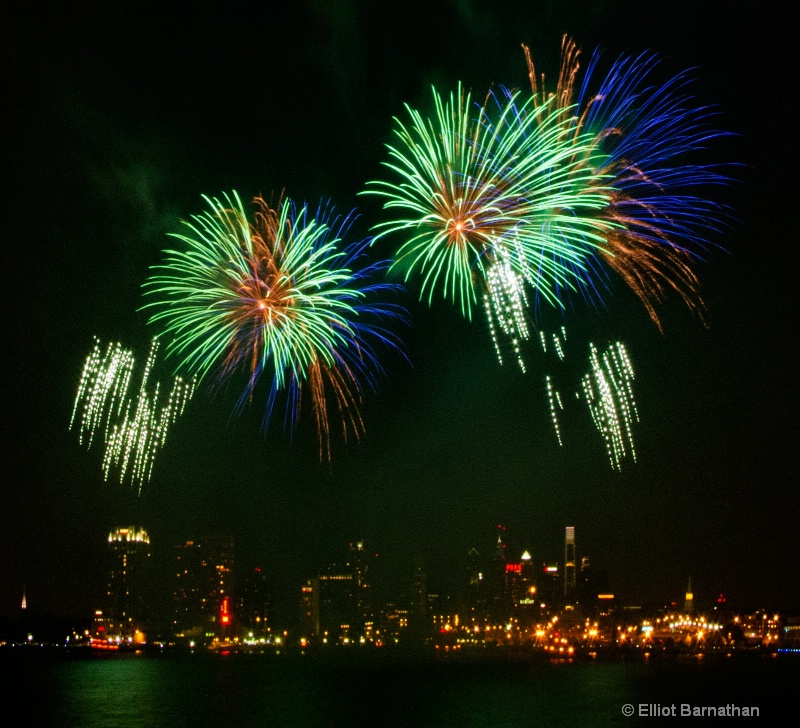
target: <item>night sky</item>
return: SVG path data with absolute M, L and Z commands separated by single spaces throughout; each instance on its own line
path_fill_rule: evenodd
M 611 587 L 626 604 L 680 600 L 689 578 L 701 603 L 724 591 L 732 605 L 800 608 L 797 404 L 796 139 L 797 66 L 786 17 L 764 15 L 764 3 L 522 2 L 473 1 L 382 3 L 380 2 L 208 3 L 168 10 L 149 3 L 64 4 L 2 3 L 4 331 L 6 365 L 0 539 L 0 616 L 16 615 L 23 592 L 36 612 L 86 615 L 94 609 L 106 534 L 114 525 L 143 525 L 159 545 L 221 532 L 234 539 L 242 563 L 260 563 L 289 596 L 284 609 L 292 614 L 300 583 L 360 538 L 376 553 L 390 590 L 405 590 L 417 566 L 427 569 L 430 588 L 448 593 L 461 586 L 470 547 L 490 553 L 498 524 L 506 525 L 510 557 L 527 547 L 538 562 L 562 559 L 564 526 L 575 526 L 578 552 L 609 573 Z M 653 49 L 670 75 L 692 67 L 698 103 L 719 105 L 718 125 L 736 135 L 711 145 L 709 161 L 735 162 L 736 185 L 709 193 L 736 210 L 736 223 L 716 237 L 699 272 L 709 323 L 706 327 L 674 297 L 662 309 L 663 335 L 631 293 L 616 284 L 594 306 L 577 301 L 562 313 L 544 310 L 535 325 L 547 330 L 567 326 L 571 360 L 582 367 L 590 342 L 624 341 L 635 367 L 640 423 L 636 431 L 637 461 L 614 473 L 584 410 L 576 409 L 564 422 L 564 447 L 555 441 L 544 391 L 545 364 L 531 345 L 526 375 L 511 362 L 498 365 L 483 317 L 467 322 L 450 302 L 417 303 L 419 279 L 411 279 L 404 297 L 412 324 L 401 330 L 409 361 L 394 353 L 383 358 L 386 373 L 362 406 L 367 431 L 360 445 L 336 448 L 331 463 L 320 463 L 313 431 L 301 427 L 291 443 L 279 420 L 264 435 L 260 402 L 236 415 L 236 389 L 200 390 L 172 431 L 141 494 L 101 475 L 102 450 L 79 447 L 77 432 L 68 428 L 78 378 L 94 337 L 134 348 L 142 362 L 155 329 L 142 311 L 141 285 L 182 220 L 205 209 L 201 197 L 237 189 L 244 200 L 286 194 L 296 200 L 330 199 L 342 211 L 358 208 L 357 237 L 384 219 L 379 200 L 359 195 L 368 180 L 381 178 L 394 115 L 403 116 L 403 103 L 429 109 L 431 84 L 448 93 L 460 81 L 479 98 L 494 84 L 526 88 L 524 42 L 539 68 L 554 79 L 565 32 L 588 54 L 599 45 L 607 58 Z M 373 253 L 390 258 L 399 239 L 379 242 Z M 171 360 L 159 361 L 161 380 L 171 377 Z

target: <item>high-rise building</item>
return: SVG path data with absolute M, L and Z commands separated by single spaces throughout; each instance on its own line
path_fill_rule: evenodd
M 347 568 L 352 575 L 356 615 L 361 624 L 371 621 L 374 616 L 374 608 L 372 594 L 372 580 L 376 556 L 367 550 L 363 540 L 357 540 L 349 544 Z
M 691 584 L 691 577 L 689 577 L 687 589 L 685 594 L 684 605 L 684 610 L 683 610 L 686 615 L 692 615 L 694 612 L 694 596 Z
M 233 626 L 233 622 L 238 616 L 228 611 L 235 593 L 234 572 L 234 545 L 232 540 L 222 537 L 205 538 L 204 545 L 206 564 L 211 581 L 210 585 L 208 602 L 210 611 L 219 625 L 221 621 L 220 615 L 225 614 L 224 625 L 228 630 Z
M 480 560 L 481 562 L 480 555 L 476 548 L 472 547 L 467 554 L 467 584 L 468 588 L 476 588 L 483 580 L 483 575 Z
M 483 624 L 488 613 L 488 590 L 489 582 L 482 564 L 481 556 L 477 549 L 472 547 L 467 554 L 466 582 L 461 610 L 466 619 L 477 624 Z
M 238 615 L 238 624 L 243 632 L 250 633 L 254 636 L 264 636 L 270 629 L 272 601 L 269 582 L 265 571 L 257 566 L 250 569 L 237 579 L 237 607 L 235 611 Z
M 506 619 L 509 608 L 506 579 L 507 550 L 506 537 L 506 527 L 499 523 L 492 567 L 492 578 L 491 585 L 492 593 L 491 614 L 496 619 Z
M 575 533 L 575 528 L 571 526 L 566 527 L 565 542 L 564 577 L 564 596 L 569 599 L 575 595 L 577 581 L 576 580 L 576 556 Z
M 530 553 L 526 548 L 523 552 L 520 558 L 520 561 L 522 565 L 522 581 L 525 586 L 529 586 L 536 583 L 536 566 Z
M 529 551 L 525 549 L 520 558 L 521 571 L 520 574 L 520 594 L 518 602 L 519 606 L 530 612 L 535 611 L 534 607 L 538 604 L 537 599 L 537 590 L 536 567 Z
M 440 607 L 439 601 L 440 597 L 429 593 L 429 586 L 427 572 L 422 568 L 418 566 L 413 575 L 408 596 L 407 611 L 407 619 L 405 623 L 408 628 L 403 635 L 404 640 L 419 644 L 430 634 L 435 617 Z
M 222 538 L 209 538 L 201 541 L 189 540 L 176 546 L 175 551 L 173 593 L 173 630 L 176 635 L 194 638 L 209 638 L 222 636 L 224 631 L 231 629 L 233 620 L 237 617 L 231 611 L 234 588 L 233 580 L 234 546 L 230 540 Z M 222 624 L 222 614 L 225 609 L 226 624 Z
M 523 565 L 521 561 L 519 562 L 506 562 L 505 569 L 504 599 L 507 610 L 510 612 L 519 607 L 520 600 L 523 596 L 523 588 L 522 579 Z
M 374 569 L 378 555 L 366 549 L 363 539 L 349 542 L 344 561 L 335 561 L 319 571 L 316 577 L 307 580 L 301 587 L 299 625 L 305 639 L 315 639 L 324 644 L 343 643 L 359 640 L 371 640 L 375 633 L 377 621 L 374 600 L 372 592 Z
M 423 569 L 419 568 L 415 573 L 412 580 L 411 595 L 410 614 L 417 625 L 426 623 L 428 615 L 428 589 L 427 574 Z
M 302 639 L 308 640 L 313 637 L 318 637 L 319 633 L 319 626 L 318 622 L 319 614 L 319 580 L 315 578 L 313 579 L 308 579 L 301 587 L 300 611 L 298 624 Z
M 152 556 L 149 537 L 145 529 L 133 527 L 118 527 L 108 534 L 107 586 L 103 608 L 96 611 L 95 628 L 97 635 L 106 639 L 115 639 L 144 641 L 151 615 L 150 610 L 154 595 L 149 592 L 153 583 Z
M 557 562 L 556 564 L 545 564 L 540 574 L 538 581 L 537 592 L 540 603 L 549 609 L 553 609 L 563 602 L 563 582 Z
M 200 543 L 193 540 L 189 540 L 175 546 L 174 557 L 173 608 L 173 630 L 176 635 L 199 638 L 204 632 L 204 589 L 203 557 Z
M 356 637 L 356 627 L 358 620 L 356 605 L 355 580 L 352 573 L 332 566 L 326 573 L 321 573 L 315 581 L 318 594 L 316 601 L 317 611 L 314 621 L 317 629 L 316 636 L 326 643 L 347 643 Z
M 577 589 L 578 599 L 587 614 L 593 613 L 600 605 L 599 595 L 604 595 L 605 604 L 607 607 L 610 590 L 607 573 L 603 570 L 599 570 L 591 564 L 588 556 L 582 556 Z

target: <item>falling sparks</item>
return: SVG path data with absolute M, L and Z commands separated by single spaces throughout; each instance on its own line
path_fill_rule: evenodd
M 73 408 L 70 424 L 71 429 L 80 410 L 79 444 L 90 447 L 98 430 L 104 427 L 103 435 L 107 434 L 108 423 L 121 414 L 125 406 L 125 400 L 134 364 L 133 354 L 118 343 L 110 343 L 103 354 L 99 340 L 95 339 L 95 344 L 84 365 Z
M 559 445 L 563 445 L 558 414 L 563 408 L 563 404 L 559 392 L 554 388 L 551 376 L 547 374 L 545 378 L 546 382 L 547 392 L 551 418 Z
M 521 342 L 529 338 L 529 329 L 525 314 L 527 303 L 522 279 L 513 269 L 505 255 L 500 255 L 500 260 L 487 270 L 487 279 L 488 291 L 484 297 L 486 311 L 492 338 L 499 361 L 502 365 L 503 358 L 497 335 L 497 326 L 511 342 L 515 356 L 522 371 L 527 371 L 521 352 Z
M 627 350 L 622 342 L 613 342 L 603 352 L 593 343 L 589 343 L 589 371 L 582 375 L 579 386 L 574 392 L 576 402 L 585 401 L 594 426 L 602 437 L 611 467 L 619 472 L 626 457 L 636 461 L 633 427 L 640 419 L 634 396 L 634 370 Z M 565 409 L 562 393 L 551 374 L 545 374 L 545 387 L 550 417 L 559 446 L 564 446 L 560 418 Z M 565 360 L 566 329 L 562 327 L 560 334 L 549 334 L 540 330 L 539 336 L 543 352 L 552 351 L 561 363 Z
M 615 342 L 609 346 L 607 350 L 601 354 L 594 344 L 590 344 L 590 372 L 583 377 L 582 384 L 584 395 L 595 425 L 605 442 L 608 457 L 612 467 L 616 470 L 621 470 L 622 462 L 629 455 L 635 462 L 636 456 L 633 440 L 633 423 L 640 421 L 633 393 L 634 371 L 623 343 Z
M 127 479 L 137 484 L 140 492 L 143 483 L 150 480 L 156 455 L 166 441 L 167 432 L 184 410 L 194 391 L 194 382 L 186 382 L 180 377 L 175 378 L 166 401 L 162 401 L 160 382 L 156 382 L 151 390 L 149 385 L 158 349 L 158 341 L 154 337 L 138 390 L 134 395 L 128 395 L 135 366 L 134 354 L 118 343 L 110 343 L 103 352 L 99 340 L 95 339 L 94 348 L 85 361 L 73 408 L 69 429 L 78 424 L 80 444 L 90 447 L 98 435 L 102 437 L 105 447 L 102 468 L 106 481 L 116 469 L 121 483 Z

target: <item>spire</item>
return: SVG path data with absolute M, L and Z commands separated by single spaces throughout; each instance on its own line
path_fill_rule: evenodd
M 23 585 L 23 591 L 21 605 L 21 609 L 24 613 L 27 609 L 27 603 L 25 585 Z
M 694 610 L 693 593 L 691 583 L 691 577 L 690 575 L 688 582 L 687 590 L 685 595 L 684 608 L 684 612 L 687 614 L 692 614 Z
M 505 526 L 498 524 L 498 535 L 495 553 L 495 557 L 498 561 L 505 562 L 506 560 L 506 545 L 504 539 L 504 534 L 506 530 Z

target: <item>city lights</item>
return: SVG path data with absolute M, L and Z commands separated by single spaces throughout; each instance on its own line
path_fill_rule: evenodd
M 376 555 L 359 540 L 351 541 L 341 560 L 319 569 L 317 575 L 300 584 L 294 596 L 300 607 L 300 621 L 288 629 L 276 624 L 271 583 L 261 566 L 237 574 L 233 541 L 218 538 L 191 540 L 175 545 L 153 543 L 148 531 L 138 526 L 115 527 L 106 538 L 110 556 L 105 603 L 95 610 L 91 629 L 71 633 L 66 644 L 106 652 L 176 649 L 209 650 L 223 654 L 239 651 L 314 654 L 321 649 L 386 649 L 396 644 L 443 654 L 500 649 L 567 660 L 619 652 L 635 654 L 687 654 L 800 651 L 800 618 L 764 611 L 734 613 L 724 594 L 702 603 L 693 590 L 688 610 L 656 605 L 646 608 L 625 606 L 616 594 L 602 588 L 608 576 L 595 568 L 587 555 L 577 553 L 576 527 L 565 527 L 565 565 L 549 563 L 537 567 L 529 549 L 522 552 L 518 561 L 508 558 L 507 529 L 500 525 L 498 546 L 480 567 L 481 580 L 469 577 L 460 592 L 449 595 L 431 591 L 425 572 L 417 571 L 407 597 L 376 600 L 374 570 Z M 159 561 L 172 575 L 158 577 L 153 565 Z M 27 632 L 25 644 L 41 644 L 34 632 Z M 168 587 L 164 592 L 151 591 L 153 580 Z

